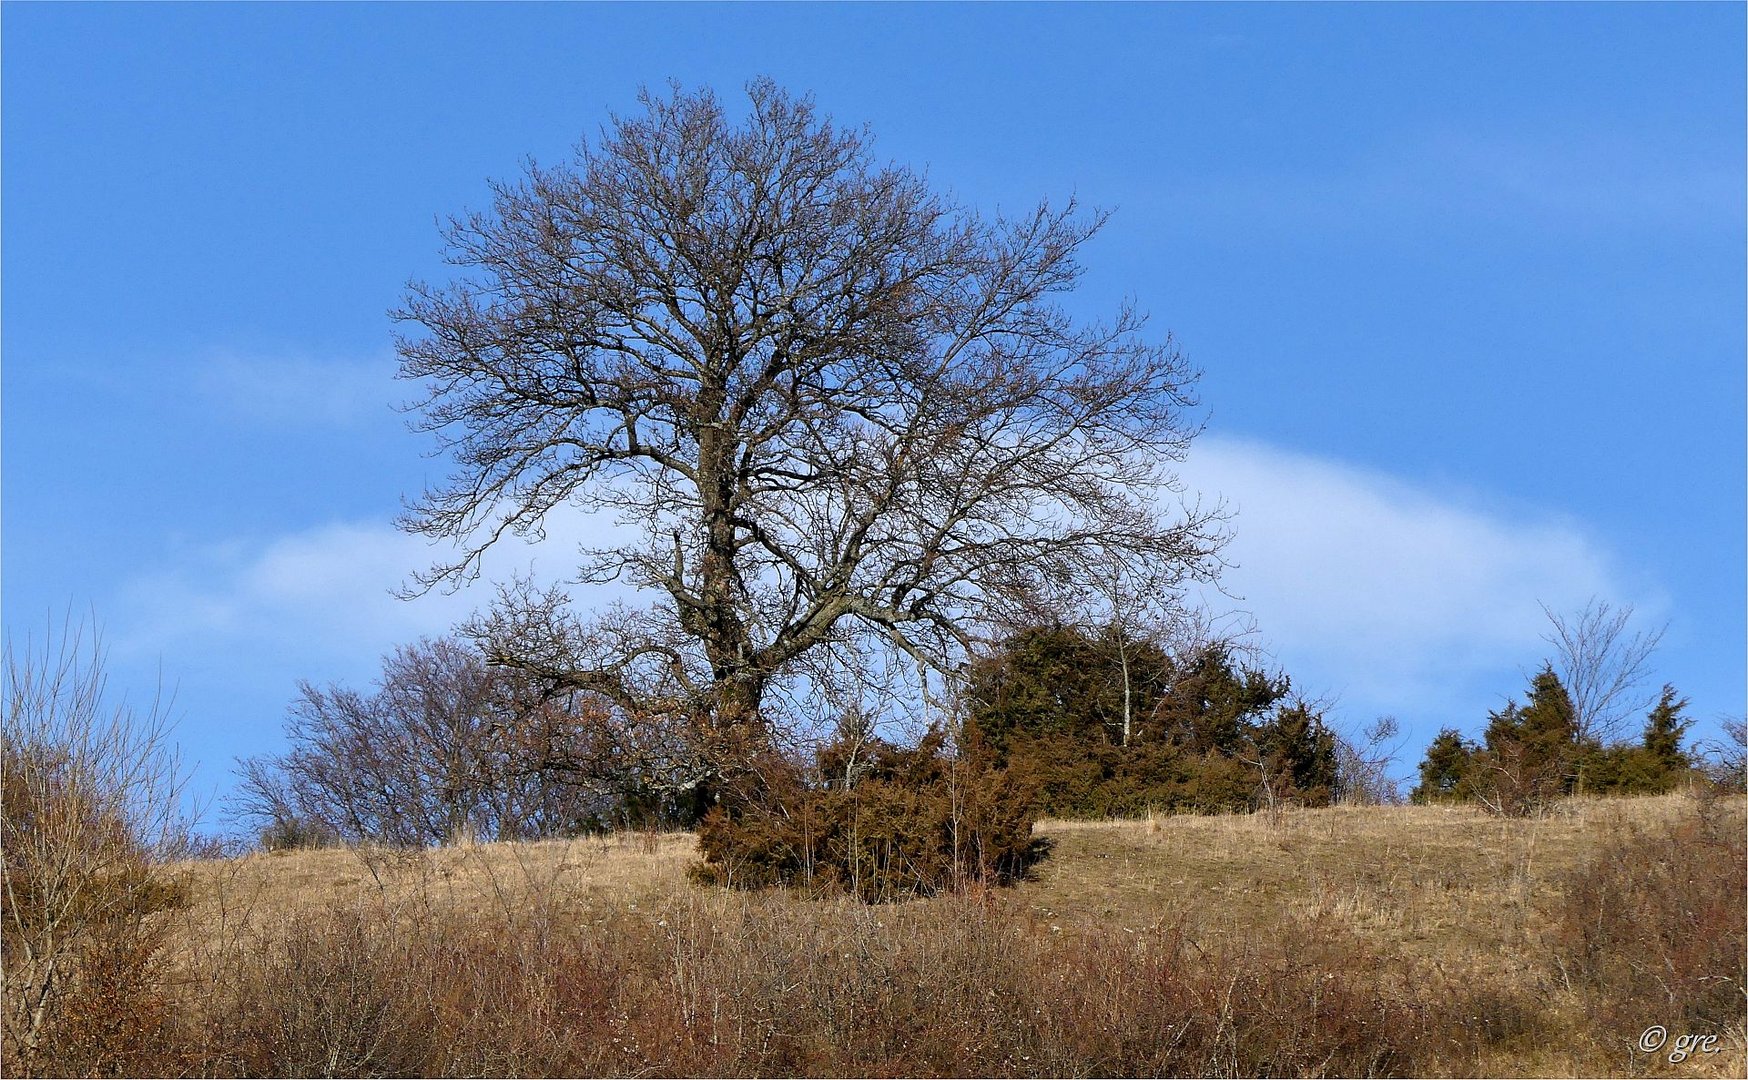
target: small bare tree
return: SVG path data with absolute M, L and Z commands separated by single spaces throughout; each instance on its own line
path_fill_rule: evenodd
M 95 629 L 63 623 L 38 644 L 7 639 L 4 649 L 4 716 L 0 720 L 0 963 L 4 992 L 0 1037 L 7 1075 L 36 1075 L 45 1069 L 85 1072 L 125 1071 L 130 1032 L 116 1027 L 131 1016 L 127 1001 L 102 1000 L 141 992 L 161 943 L 162 925 L 148 918 L 173 901 L 176 887 L 163 865 L 181 853 L 189 832 L 180 799 L 185 779 L 168 736 L 168 722 L 162 700 L 142 712 L 108 698 L 104 651 Z M 96 1025 L 79 1024 L 101 1013 L 111 1022 Z
M 1402 746 L 1399 721 L 1393 716 L 1380 716 L 1360 731 L 1357 738 L 1338 736 L 1336 741 L 1337 765 L 1342 802 L 1351 805 L 1393 805 L 1402 802 L 1399 786 L 1389 771 Z
M 756 755 L 768 742 L 766 699 L 811 653 L 879 641 L 938 672 L 954 670 L 987 627 L 1079 591 L 1095 564 L 1147 569 L 1159 590 L 1214 578 L 1221 536 L 1218 512 L 1166 505 L 1191 438 L 1194 372 L 1170 341 L 1145 338 L 1143 316 L 1126 304 L 1108 322 L 1078 323 L 1053 301 L 1079 282 L 1078 254 L 1106 217 L 1043 205 L 1017 218 L 987 219 L 936 194 L 912 171 L 875 162 L 866 132 L 838 128 L 801 100 L 762 80 L 749 86 L 750 112 L 737 127 L 710 92 L 642 96 L 640 114 L 617 118 L 570 162 L 495 186 L 493 209 L 451 221 L 448 256 L 465 274 L 444 288 L 415 283 L 398 317 L 417 329 L 400 339 L 401 375 L 427 387 L 416 427 L 437 435 L 458 470 L 408 509 L 406 529 L 462 545 L 460 555 L 417 579 L 423 589 L 477 576 L 481 555 L 505 533 L 536 534 L 561 504 L 617 516 L 639 539 L 582 553 L 580 582 L 624 578 L 657 600 L 585 628 L 560 616 L 564 598 L 548 594 L 527 611 L 505 604 L 476 626 L 494 661 L 599 694 L 635 720 L 681 717 L 724 754 Z
M 1740 794 L 1748 789 L 1748 717 L 1723 715 L 1717 718 L 1723 738 L 1701 743 L 1697 748 L 1703 756 L 1703 771 L 1712 788 L 1723 793 Z
M 597 701 L 567 693 L 548 694 L 517 672 L 490 668 L 475 649 L 451 637 L 400 647 L 386 657 L 374 692 L 303 684 L 286 720 L 287 752 L 243 760 L 232 811 L 264 826 L 264 839 L 288 844 L 303 836 L 408 846 L 450 843 L 471 837 L 513 839 L 572 834 L 598 821 L 623 803 L 654 756 L 610 743 L 611 727 L 599 721 Z
M 1118 744 L 1127 748 L 1135 737 L 1142 720 L 1137 668 L 1151 655 L 1192 656 L 1216 642 L 1215 628 L 1205 612 L 1182 605 L 1173 568 L 1112 557 L 1088 561 L 1081 595 L 1072 611 L 1052 614 L 1051 620 L 1078 626 L 1090 639 L 1102 639 L 1114 659 L 1118 712 L 1114 725 Z
M 1580 742 L 1612 742 L 1618 740 L 1628 719 L 1643 713 L 1655 699 L 1655 691 L 1645 689 L 1650 676 L 1649 661 L 1667 628 L 1627 633 L 1634 611 L 1630 604 L 1615 610 L 1607 602 L 1593 599 L 1580 612 L 1566 617 L 1541 604 L 1551 628 L 1543 637 L 1556 650 L 1555 669 L 1573 702 Z

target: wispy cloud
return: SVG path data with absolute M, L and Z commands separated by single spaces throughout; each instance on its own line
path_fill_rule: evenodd
M 213 540 L 188 547 L 170 561 L 134 576 L 105 606 L 106 636 L 119 678 L 147 686 L 155 677 L 174 690 L 178 736 L 189 749 L 201 788 L 226 789 L 229 759 L 271 750 L 280 746 L 279 721 L 299 679 L 363 686 L 378 676 L 380 658 L 398 645 L 445 633 L 493 598 L 492 582 L 523 572 L 550 583 L 573 571 L 578 543 L 605 543 L 608 524 L 562 511 L 555 515 L 544 541 L 525 544 L 513 539 L 494 552 L 479 583 L 454 593 L 435 591 L 411 600 L 399 600 L 393 592 L 443 552 L 379 522 L 331 522 L 279 536 Z M 591 598 L 610 599 L 605 589 Z
M 323 358 L 294 355 L 250 355 L 226 352 L 195 362 L 192 375 L 193 388 L 224 416 L 248 422 L 305 427 L 312 425 L 345 426 L 387 417 L 395 406 L 409 396 L 406 386 L 396 382 L 394 360 L 385 357 L 366 360 Z
M 563 508 L 550 516 L 545 539 L 525 542 L 510 537 L 488 555 L 481 580 L 455 591 L 436 589 L 412 599 L 401 599 L 395 592 L 448 551 L 382 523 L 333 522 L 279 537 L 216 542 L 195 546 L 172 564 L 139 575 L 122 591 L 116 645 L 132 655 L 234 655 L 246 667 L 249 653 L 266 647 L 279 657 L 301 657 L 306 674 L 317 678 L 339 660 L 346 671 L 371 662 L 396 645 L 421 636 L 442 634 L 491 600 L 495 582 L 526 574 L 546 583 L 562 581 L 574 571 L 578 546 L 612 542 L 613 524 Z M 624 594 L 609 588 L 593 591 L 588 598 L 602 603 Z
M 1208 438 L 1198 444 L 1182 474 L 1190 489 L 1227 498 L 1236 513 L 1226 588 L 1239 599 L 1225 601 L 1253 614 L 1261 637 L 1285 668 L 1313 693 L 1334 693 L 1351 711 L 1451 719 L 1503 694 L 1518 693 L 1517 674 L 1543 658 L 1545 621 L 1538 600 L 1557 610 L 1579 607 L 1593 595 L 1627 600 L 1623 575 L 1608 553 L 1576 523 L 1541 514 L 1486 508 L 1458 495 L 1428 490 L 1381 473 L 1252 442 Z
M 1400 170 L 1404 188 L 1446 197 L 1468 195 L 1460 202 L 1472 209 L 1498 205 L 1569 223 L 1607 228 L 1661 228 L 1741 222 L 1740 162 L 1698 161 L 1660 152 L 1657 148 L 1619 139 L 1596 139 L 1548 141 L 1468 136 L 1451 133 L 1429 139 L 1404 161 Z

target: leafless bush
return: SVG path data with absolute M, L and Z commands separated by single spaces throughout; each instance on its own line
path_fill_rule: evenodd
M 1593 1010 L 1622 1046 L 1653 1019 L 1674 1029 L 1717 1033 L 1742 1024 L 1748 1009 L 1748 843 L 1740 810 L 1706 799 L 1684 820 L 1619 837 L 1569 878 L 1554 908 L 1556 922 L 1553 961 L 1565 981 L 1596 994 Z
M 379 904 L 330 914 L 311 912 L 237 942 L 233 982 L 194 1009 L 216 1050 L 196 1065 L 203 1072 L 324 1075 L 1377 1075 L 1475 1071 L 1480 1050 L 1534 1030 L 1525 1002 L 1465 987 L 1378 954 L 1340 927 L 1288 919 L 1277 932 L 1231 947 L 1198 942 L 1179 927 L 1053 933 L 992 893 L 974 893 L 919 905 L 795 904 L 774 898 L 687 894 L 643 914 L 621 911 L 535 923 L 513 909 L 471 919 Z
M 142 1040 L 164 1019 L 159 955 L 164 929 L 152 915 L 179 902 L 183 887 L 164 868 L 189 835 L 179 802 L 183 782 L 161 700 L 142 712 L 108 700 L 103 648 L 94 629 L 65 623 L 50 629 L 43 643 L 6 641 L 4 652 L 4 718 L 0 722 L 0 890 L 5 902 L 0 928 L 4 973 L 3 1041 L 5 1070 L 10 1074 L 107 1071 L 141 1066 Z
M 1399 785 L 1389 772 L 1401 747 L 1399 722 L 1392 716 L 1382 716 L 1366 727 L 1356 739 L 1338 735 L 1336 743 L 1337 771 L 1341 802 L 1350 805 L 1395 805 L 1404 801 Z
M 386 657 L 375 693 L 363 693 L 341 686 L 303 685 L 287 719 L 288 752 L 239 762 L 240 786 L 232 810 L 260 825 L 263 846 L 275 849 L 323 845 L 340 841 L 414 845 L 451 843 L 461 838 L 510 839 L 572 834 L 600 824 L 618 804 L 608 789 L 624 786 L 627 777 L 603 774 L 602 725 L 589 722 L 590 703 L 577 694 L 543 695 L 518 673 L 488 667 L 477 651 L 446 637 L 403 647 Z
M 1702 771 L 1709 785 L 1721 794 L 1741 794 L 1748 790 L 1748 717 L 1726 717 L 1720 719 L 1723 739 L 1708 742 L 1700 747 L 1704 760 Z
M 1566 617 L 1542 605 L 1551 629 L 1543 637 L 1556 651 L 1560 678 L 1571 695 L 1580 742 L 1607 742 L 1617 740 L 1626 718 L 1647 708 L 1656 697 L 1642 690 L 1650 675 L 1648 663 L 1663 637 L 1665 627 L 1627 633 L 1635 609 L 1630 605 L 1615 610 L 1608 603 L 1593 598 L 1582 611 Z

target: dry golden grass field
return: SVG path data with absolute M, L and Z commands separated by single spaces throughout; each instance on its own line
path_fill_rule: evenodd
M 168 999 L 188 1003 L 176 1069 L 223 1073 L 1014 1075 L 1392 1074 L 1744 1076 L 1742 800 L 1671 797 L 1566 801 L 1539 819 L 1503 819 L 1464 807 L 1377 807 L 1039 824 L 1054 848 L 1030 881 L 1012 889 L 878 906 L 695 886 L 685 871 L 698 857 L 692 835 L 631 833 L 562 842 L 482 845 L 406 853 L 315 849 L 189 864 L 190 902 L 175 914 Z M 1668 1029 L 1668 1043 L 1646 1053 L 1636 1043 L 1652 1024 Z

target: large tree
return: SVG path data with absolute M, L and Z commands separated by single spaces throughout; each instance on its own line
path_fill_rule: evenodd
M 738 124 L 710 92 L 642 95 L 640 112 L 615 118 L 570 161 L 494 185 L 492 208 L 450 221 L 447 257 L 463 272 L 447 285 L 414 284 L 398 316 L 413 328 L 399 342 L 402 375 L 427 387 L 417 425 L 437 435 L 457 469 L 408 508 L 406 529 L 459 544 L 459 555 L 420 578 L 423 588 L 477 576 L 482 554 L 505 534 L 537 534 L 562 504 L 612 515 L 635 539 L 582 552 L 579 582 L 624 579 L 656 599 L 584 627 L 556 595 L 514 590 L 477 628 L 494 660 L 600 694 L 633 715 L 688 718 L 700 731 L 763 743 L 772 689 L 877 646 L 941 672 L 955 669 L 989 628 L 1072 603 L 1110 565 L 1131 566 L 1168 591 L 1216 573 L 1219 513 L 1178 504 L 1173 472 L 1195 433 L 1192 369 L 1168 338 L 1148 338 L 1141 313 L 1126 303 L 1103 322 L 1073 318 L 1055 301 L 1080 281 L 1079 253 L 1106 216 L 1043 204 L 1020 217 L 985 217 L 932 190 L 916 172 L 875 160 L 867 132 L 837 127 L 804 100 L 759 80 Z

